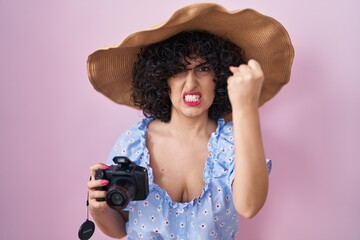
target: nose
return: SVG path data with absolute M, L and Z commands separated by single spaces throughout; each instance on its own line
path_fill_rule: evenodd
M 191 90 L 195 88 L 198 84 L 198 80 L 194 70 L 192 68 L 191 70 L 187 71 L 186 80 L 186 86 L 188 90 Z

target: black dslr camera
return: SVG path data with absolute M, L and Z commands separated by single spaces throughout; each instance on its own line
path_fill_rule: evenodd
M 149 193 L 148 174 L 147 169 L 139 166 L 126 157 L 122 156 L 117 156 L 112 159 L 116 165 L 111 165 L 108 169 L 104 170 L 97 170 L 95 173 L 95 180 L 104 179 L 109 181 L 108 185 L 98 188 L 98 190 L 103 190 L 108 191 L 105 199 L 97 199 L 97 201 L 102 201 L 106 200 L 107 204 L 113 209 L 120 210 L 126 207 L 130 201 L 145 200 Z

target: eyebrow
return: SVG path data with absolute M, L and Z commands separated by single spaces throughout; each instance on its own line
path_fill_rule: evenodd
M 204 62 L 197 65 L 196 66 L 196 67 L 200 67 L 205 65 L 209 65 L 211 64 L 207 61 Z
M 208 65 L 211 66 L 211 65 L 208 61 L 204 61 L 206 62 L 200 63 L 194 67 L 196 68 Z M 190 65 L 188 65 L 184 67 L 187 69 L 185 70 L 189 70 L 192 69 L 187 67 Z

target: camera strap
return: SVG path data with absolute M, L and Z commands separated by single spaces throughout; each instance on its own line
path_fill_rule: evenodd
M 95 224 L 90 220 L 89 219 L 89 192 L 87 192 L 86 209 L 87 210 L 86 217 L 87 215 L 86 220 L 80 227 L 78 232 L 78 236 L 80 240 L 86 240 L 90 239 L 93 234 L 95 230 Z M 91 181 L 91 176 L 90 179 Z

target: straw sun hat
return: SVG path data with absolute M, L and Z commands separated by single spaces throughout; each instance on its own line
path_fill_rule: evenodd
M 119 46 L 112 48 L 98 50 L 91 54 L 88 58 L 87 66 L 89 79 L 95 89 L 117 103 L 129 106 L 134 107 L 130 99 L 133 66 L 141 47 L 164 40 L 180 32 L 190 30 L 205 30 L 216 35 L 225 37 L 245 50 L 245 60 L 254 59 L 260 63 L 265 76 L 260 98 L 260 106 L 277 94 L 282 87 L 289 81 L 294 54 L 294 50 L 288 34 L 286 30 L 279 22 L 272 18 L 261 14 L 251 9 L 247 9 L 234 11 L 228 11 L 218 4 L 200 3 L 187 6 L 178 10 L 165 22 L 150 29 L 134 33 L 125 38 Z

